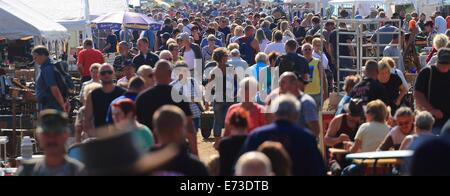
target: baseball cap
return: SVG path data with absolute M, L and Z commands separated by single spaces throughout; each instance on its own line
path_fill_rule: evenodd
M 180 33 L 177 38 L 178 39 L 185 40 L 190 38 L 188 37 L 190 37 L 188 33 L 184 32 L 182 33 Z
M 167 32 L 166 32 L 162 34 L 161 37 L 162 38 L 166 39 L 166 40 L 171 38 L 171 34 Z
M 357 117 L 364 117 L 364 109 L 362 105 L 362 103 L 363 103 L 361 99 L 351 99 L 350 102 L 344 105 L 344 109 L 350 116 Z
M 450 49 L 446 48 L 443 48 L 439 50 L 437 55 L 438 57 L 438 63 L 441 64 L 450 64 Z
M 67 114 L 61 111 L 56 110 L 52 109 L 46 109 L 48 110 L 44 110 L 39 114 L 37 124 L 37 130 L 35 130 L 39 133 L 64 133 L 68 131 L 69 129 L 68 125 L 69 123 L 69 119 Z

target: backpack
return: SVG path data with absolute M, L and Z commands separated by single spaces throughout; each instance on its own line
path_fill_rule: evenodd
M 296 71 L 295 66 L 296 68 L 295 62 L 291 60 L 285 55 L 279 57 L 279 65 L 278 63 L 279 71 L 279 72 L 280 77 L 283 73 L 288 72 L 294 72 Z
M 238 40 L 240 48 L 239 50 L 240 52 L 241 58 L 249 64 L 253 64 L 255 63 L 254 56 L 253 47 L 252 49 L 251 44 L 253 40 L 253 38 L 249 39 L 246 43 L 243 39 L 244 38 L 239 38 Z
M 58 62 L 54 64 L 55 78 L 59 90 L 60 90 L 62 97 L 66 100 L 69 96 L 71 90 L 74 89 L 74 84 L 72 80 L 71 75 L 66 72 L 63 68 L 62 62 Z

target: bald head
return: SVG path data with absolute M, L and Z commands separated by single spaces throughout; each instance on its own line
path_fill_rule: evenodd
M 184 131 L 185 131 L 186 117 L 183 111 L 179 107 L 171 105 L 167 105 L 162 107 L 156 111 L 153 117 L 153 123 L 155 131 L 158 136 L 163 144 L 176 143 L 182 143 L 185 138 Z
M 291 94 L 298 95 L 299 93 L 298 79 L 296 75 L 292 72 L 285 72 L 280 76 L 279 83 L 280 92 L 281 94 L 285 94 L 289 93 Z
M 161 52 L 159 56 L 159 59 L 163 59 L 169 61 L 173 61 L 173 57 L 172 53 L 168 50 L 165 50 L 161 51 Z
M 166 60 L 161 60 L 157 62 L 155 68 L 155 75 L 156 83 L 159 84 L 167 85 L 170 84 L 171 80 L 172 66 L 170 62 Z

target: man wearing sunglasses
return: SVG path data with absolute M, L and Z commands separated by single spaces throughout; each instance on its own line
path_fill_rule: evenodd
M 103 64 L 99 71 L 100 76 L 100 80 L 102 85 L 102 88 L 97 89 L 91 92 L 88 96 L 86 103 L 86 111 L 84 130 L 90 130 L 101 127 L 107 125 L 106 118 L 107 113 L 109 106 L 112 101 L 118 97 L 123 95 L 126 91 L 122 88 L 114 85 L 113 81 L 115 72 L 113 66 L 108 64 Z

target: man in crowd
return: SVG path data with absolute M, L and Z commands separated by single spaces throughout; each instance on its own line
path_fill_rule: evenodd
M 384 87 L 382 86 L 378 80 L 378 63 L 374 61 L 368 61 L 366 62 L 365 71 L 365 76 L 362 80 L 362 81 L 355 85 L 353 89 L 350 93 L 350 97 L 355 98 L 362 99 L 363 105 L 365 105 L 370 102 L 379 99 L 386 103 L 388 103 L 387 93 Z
M 107 112 L 111 102 L 118 97 L 124 94 L 125 90 L 120 87 L 114 85 L 113 80 L 115 72 L 113 67 L 108 64 L 104 64 L 100 69 L 100 79 L 102 87 L 91 92 L 88 96 L 86 102 L 84 129 L 88 131 L 91 137 L 95 137 L 95 133 L 91 132 L 95 128 L 99 128 L 108 124 L 106 121 Z
M 54 70 L 57 69 L 54 64 L 50 61 L 48 49 L 43 46 L 37 46 L 32 52 L 34 62 L 40 65 L 40 72 L 37 78 L 36 83 L 36 95 L 40 110 L 49 109 L 55 109 L 67 112 L 69 111 L 70 105 L 66 101 L 66 97 L 64 97 L 58 84 L 57 77 L 61 77 L 60 73 Z M 56 75 L 59 74 L 59 76 Z
M 119 45 L 119 51 L 120 55 L 115 57 L 114 64 L 114 68 L 119 70 L 123 68 L 125 65 L 126 64 L 130 64 L 133 62 L 133 58 L 135 57 L 130 51 L 129 44 L 126 42 L 120 42 Z
M 38 119 L 38 126 L 37 130 L 39 143 L 44 153 L 44 160 L 25 161 L 15 174 L 18 176 L 81 176 L 86 175 L 83 164 L 66 156 L 65 144 L 69 136 L 69 119 L 66 113 L 51 109 L 40 112 Z
M 186 142 L 187 131 L 186 127 L 187 119 L 185 114 L 179 107 L 171 105 L 166 105 L 156 111 L 153 117 L 153 123 L 155 132 L 159 140 L 159 146 L 152 149 L 153 152 L 157 151 L 168 145 L 173 144 L 177 145 L 180 150 L 177 156 L 168 163 L 163 166 L 160 170 L 165 171 L 175 172 L 181 175 L 194 176 L 209 176 L 208 171 L 206 167 L 195 155 L 191 153 L 189 148 Z
M 85 82 L 90 80 L 91 79 L 89 71 L 91 65 L 95 63 L 103 64 L 105 61 L 103 55 L 100 51 L 93 48 L 93 41 L 88 39 L 89 40 L 85 40 L 83 44 L 83 48 L 84 48 L 78 55 L 77 63 L 78 69 L 82 77 L 82 81 L 80 82 Z
M 438 62 L 436 66 L 432 66 L 422 69 L 418 76 L 415 84 L 414 97 L 416 101 L 417 107 L 427 111 L 431 113 L 435 118 L 436 122 L 433 128 L 433 134 L 440 134 L 440 130 L 446 122 L 450 117 L 450 104 L 448 104 L 450 99 L 450 91 L 447 89 L 450 85 L 450 49 L 446 48 L 438 50 Z
M 138 44 L 139 54 L 135 57 L 134 57 L 132 62 L 136 69 L 137 71 L 141 65 L 149 65 L 153 67 L 154 67 L 156 63 L 159 59 L 159 57 L 155 54 L 149 50 L 149 42 L 147 38 L 141 38 L 138 40 Z
M 161 107 L 165 105 L 174 105 L 182 109 L 187 117 L 186 123 L 187 137 L 189 141 L 191 149 L 193 154 L 198 154 L 196 137 L 193 124 L 192 117 L 192 112 L 188 103 L 183 100 L 188 100 L 184 98 L 181 102 L 175 102 L 172 96 L 172 87 L 169 85 L 172 81 L 171 77 L 172 73 L 172 64 L 166 60 L 162 60 L 157 63 L 155 70 L 155 74 L 156 86 L 152 88 L 146 90 L 139 95 L 136 100 L 137 112 L 138 121 L 153 130 L 153 123 L 151 119 L 156 111 Z M 156 137 L 156 141 L 160 141 L 158 137 Z
M 275 122 L 269 125 L 258 128 L 249 135 L 243 147 L 243 152 L 255 151 L 261 144 L 267 141 L 273 141 L 280 142 L 288 152 L 292 160 L 292 167 L 293 175 L 298 176 L 321 176 L 325 175 L 325 166 L 321 155 L 318 149 L 315 137 L 303 129 L 298 127 L 295 125 L 300 115 L 300 103 L 296 97 L 291 95 L 282 95 L 275 99 L 270 107 L 275 116 Z

